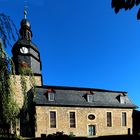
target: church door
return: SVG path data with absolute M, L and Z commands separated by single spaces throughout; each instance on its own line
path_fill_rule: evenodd
M 96 126 L 94 125 L 88 125 L 88 134 L 89 136 L 93 136 L 96 135 Z

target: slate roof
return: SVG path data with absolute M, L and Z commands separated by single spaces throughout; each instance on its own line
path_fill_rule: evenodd
M 127 94 L 127 92 L 119 91 L 115 91 L 99 89 L 87 88 L 66 87 L 50 86 L 37 86 L 36 89 L 37 94 L 35 98 L 34 99 L 36 106 L 66 106 L 85 107 L 102 107 L 121 108 L 135 108 L 138 107 L 134 105 L 128 97 Z M 55 100 L 53 101 L 48 101 L 47 94 L 47 90 L 49 90 L 49 89 L 53 90 L 55 95 Z M 85 97 L 85 96 L 88 92 L 92 92 L 94 97 L 94 101 L 91 103 L 87 102 L 87 100 Z M 121 104 L 119 100 L 118 99 L 118 95 L 119 97 L 121 93 L 125 94 L 126 102 L 125 104 Z
M 29 46 L 38 52 L 38 48 L 37 45 L 36 45 L 31 41 L 29 41 L 25 39 L 19 39 L 14 45 L 12 49 L 12 53 L 13 52 L 17 49 L 18 49 L 20 45 L 24 46 L 23 45 L 28 47 Z

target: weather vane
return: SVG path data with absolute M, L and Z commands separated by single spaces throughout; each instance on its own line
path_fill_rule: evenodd
M 24 0 L 24 18 L 27 19 L 27 8 L 28 8 L 27 4 L 27 0 Z

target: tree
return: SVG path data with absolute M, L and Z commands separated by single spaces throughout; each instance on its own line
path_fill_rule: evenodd
M 14 40 L 15 42 L 16 38 L 16 34 L 18 37 L 18 33 L 15 25 L 11 19 L 10 18 L 10 17 L 2 13 L 0 13 L 0 40 L 1 38 L 0 45 L 0 127 L 2 132 L 3 130 L 3 133 L 8 133 L 11 122 L 15 121 L 15 119 L 19 113 L 19 109 L 13 96 L 14 93 L 13 92 L 11 89 L 11 84 L 10 75 L 13 74 L 14 69 L 13 68 L 13 64 L 11 59 L 8 55 L 4 50 L 3 45 L 6 49 L 6 47 L 12 46 L 11 41 Z
M 19 109 L 18 105 L 17 105 L 13 95 L 13 92 L 11 87 L 11 83 L 10 76 L 12 73 L 12 66 L 11 59 L 8 57 L 7 56 L 2 47 L 2 43 L 0 43 L 0 128 L 2 133 L 9 133 L 9 130 L 11 122 L 15 121 L 15 119 L 19 113 Z
M 13 61 L 12 60 L 4 50 L 5 49 L 4 48 L 8 47 L 12 46 L 12 45 L 11 41 L 15 41 L 17 36 L 19 37 L 17 29 L 14 23 L 10 18 L 10 17 L 2 13 L 0 13 L 0 40 L 1 38 L 0 45 L 0 132 L 1 130 L 5 133 L 8 133 L 11 125 L 11 123 L 15 123 L 17 117 L 19 117 L 20 113 L 20 109 L 13 95 L 15 94 L 12 87 L 13 85 L 13 80 L 11 83 L 11 78 L 16 81 L 14 69 L 15 70 Z M 35 88 L 35 81 L 34 76 L 31 69 L 30 68 L 21 66 L 20 75 L 20 83 L 22 92 L 24 99 L 23 111 L 24 110 L 26 110 L 27 105 L 27 83 L 25 75 L 29 77 L 29 81 L 32 87 L 33 87 L 34 93 L 36 92 L 34 86 Z M 17 82 L 15 81 L 14 81 L 15 83 Z
M 5 13 L 0 13 L 0 38 L 2 39 L 4 47 L 11 46 L 12 46 L 11 42 L 9 41 L 16 41 L 16 36 L 20 37 L 19 36 L 18 31 L 14 23 L 10 18 L 10 17 L 4 14 Z
M 140 5 L 140 0 L 112 0 L 111 5 L 114 10 L 116 14 L 122 9 L 126 10 L 124 11 L 131 10 L 133 8 L 135 7 L 133 6 L 137 6 Z M 139 21 L 140 18 L 140 7 L 137 13 L 137 18 Z

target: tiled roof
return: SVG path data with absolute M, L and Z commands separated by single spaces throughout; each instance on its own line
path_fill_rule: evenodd
M 125 108 L 136 108 L 136 107 L 131 101 L 127 95 L 127 92 L 115 91 L 99 89 L 87 88 L 66 87 L 50 86 L 40 86 L 42 87 L 37 86 L 36 89 L 37 94 L 35 98 L 34 99 L 34 103 L 35 101 L 36 105 L 50 106 L 74 106 L 81 107 L 79 106 L 86 107 L 100 107 Z M 54 91 L 55 97 L 54 101 L 48 101 L 47 94 L 48 89 L 52 89 Z M 90 92 L 94 94 L 93 95 L 94 98 L 92 103 L 87 102 L 86 95 L 86 94 Z M 119 97 L 121 93 L 125 94 L 125 104 L 121 104 L 118 98 Z

